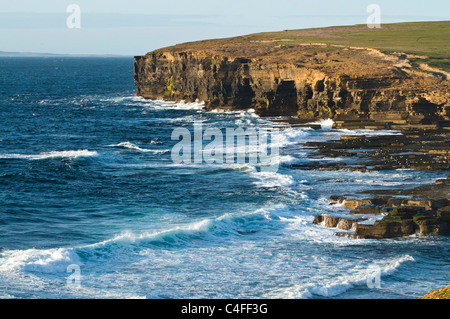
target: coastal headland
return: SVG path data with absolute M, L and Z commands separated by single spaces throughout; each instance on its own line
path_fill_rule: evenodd
M 204 101 L 206 109 L 255 109 L 256 113 L 263 116 L 292 116 L 299 120 L 330 118 L 335 121 L 336 127 L 399 128 L 427 127 L 432 128 L 450 126 L 450 80 L 450 45 L 447 40 L 450 36 L 450 21 L 436 22 L 404 23 L 384 25 L 379 29 L 370 29 L 363 25 L 287 31 L 256 34 L 232 38 L 186 43 L 160 49 L 135 58 L 134 75 L 138 95 L 148 98 L 192 102 L 196 100 Z
M 296 126 L 322 119 L 333 119 L 335 128 L 359 129 L 387 129 L 400 131 L 398 135 L 383 135 L 367 137 L 363 135 L 343 136 L 340 141 L 312 142 L 306 146 L 316 149 L 316 156 L 354 158 L 353 164 L 337 161 L 331 163 L 293 164 L 291 168 L 304 169 L 373 171 L 380 170 L 410 169 L 445 172 L 450 169 L 450 21 L 385 24 L 379 29 L 370 29 L 365 25 L 361 25 L 262 33 L 230 38 L 186 43 L 156 50 L 135 58 L 134 77 L 138 95 L 146 98 L 188 102 L 203 101 L 206 109 L 254 110 L 259 115 L 271 118 L 279 125 Z M 317 215 L 313 223 L 337 229 L 336 235 L 357 238 L 389 238 L 422 234 L 448 235 L 450 231 L 450 215 L 449 178 L 437 180 L 433 185 L 410 189 L 374 191 L 369 194 L 334 194 L 330 199 L 330 205 L 340 204 L 346 210 L 343 216 Z

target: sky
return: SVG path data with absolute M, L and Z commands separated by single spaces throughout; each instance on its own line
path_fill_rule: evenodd
M 371 12 L 367 13 L 367 7 L 371 4 L 377 4 L 381 11 L 381 23 L 450 20 L 450 0 L 319 0 L 172 0 L 125 0 L 0 0 L 0 51 L 17 52 L 31 52 L 73 54 L 91 54 L 142 55 L 155 49 L 180 43 L 208 39 L 229 37 L 260 32 L 344 25 L 365 24 Z M 74 3 L 79 10 L 79 16 L 73 11 L 66 9 Z

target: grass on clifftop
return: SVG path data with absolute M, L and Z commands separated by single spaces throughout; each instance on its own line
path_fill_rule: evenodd
M 450 21 L 439 21 L 437 22 L 419 22 L 387 24 L 382 24 L 380 28 L 371 29 L 364 25 L 321 28 L 316 29 L 290 30 L 279 32 L 258 33 L 242 37 L 242 39 L 250 41 L 276 41 L 286 46 L 291 47 L 303 44 L 318 43 L 360 47 L 367 47 L 377 49 L 385 53 L 394 52 L 400 52 L 420 56 L 410 62 L 425 63 L 432 67 L 441 69 L 450 72 Z

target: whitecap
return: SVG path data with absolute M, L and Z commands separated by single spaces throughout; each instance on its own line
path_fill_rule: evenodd
M 40 249 L 17 250 L 9 250 L 3 254 L 2 262 L 0 265 L 0 271 L 10 271 L 16 269 L 20 269 L 31 272 L 53 273 L 58 272 L 66 272 L 69 265 L 74 264 L 80 265 L 82 264 L 79 257 L 72 248 L 55 248 L 57 249 L 38 250 Z
M 0 159 L 19 159 L 34 160 L 38 160 L 60 158 L 65 158 L 74 159 L 80 157 L 89 157 L 96 156 L 99 154 L 95 151 L 83 150 L 79 150 L 75 151 L 61 151 L 45 152 L 37 154 L 0 154 Z
M 274 290 L 270 295 L 270 297 L 275 298 L 282 298 L 299 299 L 310 298 L 314 296 L 333 297 L 340 295 L 353 288 L 356 286 L 368 285 L 378 275 L 381 282 L 381 276 L 388 276 L 396 272 L 404 263 L 411 262 L 415 262 L 414 258 L 409 255 L 403 255 L 398 257 L 385 260 L 376 261 L 365 267 L 356 267 L 346 270 L 347 273 L 339 276 L 330 278 L 329 282 L 323 283 L 326 278 L 321 277 L 319 282 L 313 283 L 296 284 L 286 288 Z
M 113 145 L 108 145 L 108 147 L 120 147 L 128 149 L 135 150 L 141 152 L 149 152 L 155 154 L 165 154 L 170 152 L 170 150 L 166 149 L 163 150 L 147 149 L 142 148 L 132 143 L 128 142 L 123 142 Z
M 294 178 L 290 175 L 286 175 L 275 172 L 265 172 L 251 171 L 251 176 L 257 180 L 252 183 L 255 185 L 262 188 L 284 187 L 288 187 L 294 184 L 295 182 Z
M 288 128 L 286 129 L 282 129 L 275 131 L 271 133 L 271 141 L 270 143 L 272 147 L 277 146 L 280 148 L 290 145 L 302 143 L 307 141 L 307 139 L 310 135 L 311 128 Z
M 132 98 L 132 102 L 137 102 L 138 105 L 150 107 L 153 109 L 168 110 L 172 110 L 170 109 L 177 110 L 175 109 L 184 110 L 200 110 L 204 109 L 204 102 L 197 101 L 195 102 L 187 102 L 183 101 L 177 102 L 161 100 L 154 100 L 136 96 Z
M 309 124 L 317 124 L 321 125 L 321 128 L 324 129 L 332 129 L 335 122 L 331 119 L 330 118 L 328 119 L 320 119 L 319 121 L 308 123 Z

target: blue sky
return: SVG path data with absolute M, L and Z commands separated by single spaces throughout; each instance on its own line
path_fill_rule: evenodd
M 234 36 L 258 32 L 342 25 L 365 24 L 369 14 L 365 11 L 369 4 L 378 4 L 381 9 L 381 23 L 416 21 L 450 20 L 450 1 L 446 0 L 394 0 L 322 0 L 318 1 L 288 0 L 173 0 L 169 1 L 139 0 L 118 1 L 114 0 L 2 0 L 0 7 L 0 51 L 43 52 L 56 53 L 141 55 L 158 48 L 183 42 Z M 66 20 L 69 15 L 66 11 L 69 4 L 77 4 L 81 10 L 81 28 L 71 29 L 67 27 Z

